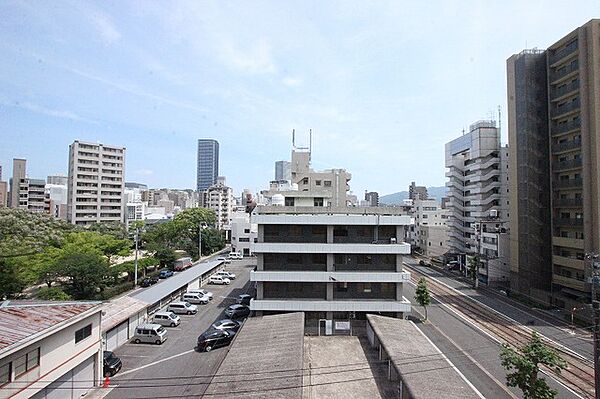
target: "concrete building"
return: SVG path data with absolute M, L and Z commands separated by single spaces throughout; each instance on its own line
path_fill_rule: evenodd
M 13 175 L 9 182 L 10 188 L 10 207 L 15 208 L 26 209 L 33 212 L 41 213 L 45 212 L 45 198 L 44 187 L 46 183 L 45 180 L 28 178 L 26 172 L 26 160 L 14 158 L 13 161 Z
M 220 230 L 230 230 L 231 226 L 231 219 L 233 211 L 234 202 L 233 191 L 231 187 L 226 186 L 224 177 L 219 177 L 218 183 L 210 187 L 203 192 L 203 197 L 202 206 L 206 208 L 211 209 L 216 213 L 216 228 Z
M 257 224 L 250 222 L 250 214 L 242 210 L 243 211 L 234 212 L 231 221 L 231 247 L 232 251 L 240 252 L 245 256 L 249 256 L 253 255 L 253 244 L 257 241 L 258 233 L 258 229 Z
M 203 191 L 216 184 L 219 171 L 219 143 L 213 139 L 198 139 L 197 162 L 197 191 Z
M 476 225 L 479 221 L 492 217 L 502 221 L 507 224 L 509 215 L 508 208 L 508 146 L 502 147 L 500 143 L 500 133 L 495 121 L 480 121 L 470 126 L 470 132 L 446 144 L 445 153 L 445 165 L 448 170 L 446 174 L 449 200 L 447 206 L 449 213 L 448 225 L 449 229 L 449 252 L 455 255 L 463 266 L 466 266 L 466 254 L 475 254 L 478 250 L 476 235 Z
M 402 256 L 410 253 L 410 244 L 404 242 L 406 227 L 411 224 L 411 217 L 399 214 L 398 208 L 379 208 L 262 206 L 256 208 L 250 220 L 258 225 L 258 241 L 254 246 L 258 266 L 249 278 L 257 284 L 256 299 L 251 301 L 251 309 L 259 313 L 271 313 L 295 311 L 305 311 L 309 323 L 318 323 L 319 319 L 342 319 L 355 318 L 364 319 L 366 312 L 375 312 L 400 317 L 411 310 L 410 302 L 403 296 L 403 284 L 409 281 L 411 275 L 402 269 Z
M 600 139 L 600 53 L 600 19 L 593 19 L 562 38 L 544 51 L 528 50 L 507 59 L 508 91 L 509 138 L 511 142 L 511 212 L 511 233 L 516 239 L 512 241 L 511 256 L 511 282 L 514 289 L 539 300 L 569 309 L 591 300 L 590 284 L 586 283 L 585 254 L 600 251 L 600 158 L 597 144 Z
M 46 183 L 49 184 L 56 185 L 67 186 L 68 182 L 68 176 L 60 175 L 49 175 L 51 176 L 47 176 Z
M 434 199 L 417 199 L 413 200 L 409 200 L 413 203 L 408 213 L 414 218 L 414 226 L 410 226 L 409 233 L 410 242 L 414 249 L 421 253 L 425 256 L 443 261 L 443 257 L 448 251 L 448 242 L 449 238 L 448 231 L 448 219 L 450 212 L 446 209 L 442 209 Z
M 45 186 L 44 193 L 45 191 L 45 212 L 59 219 L 67 220 L 67 204 L 68 192 L 67 185 L 53 184 L 47 184 Z M 52 181 L 63 181 L 61 180 L 53 179 Z
M 291 180 L 291 162 L 287 161 L 276 161 L 275 164 L 275 180 Z
M 475 223 L 475 240 L 480 262 L 478 270 L 478 277 L 480 282 L 489 286 L 508 288 L 510 283 L 510 232 L 507 228 L 508 223 L 496 217 L 491 217 L 482 219 Z
M 415 182 L 411 182 L 411 184 L 409 187 L 409 199 L 415 200 L 416 199 L 428 199 L 428 195 L 427 188 L 424 186 L 416 186 Z
M 365 194 L 364 199 L 368 204 L 368 206 L 372 206 L 374 207 L 379 206 L 379 194 L 376 192 L 367 192 L 365 189 Z
M 0 207 L 7 207 L 8 205 L 8 186 L 7 182 L 2 180 L 2 165 L 0 165 Z
M 125 148 L 95 143 L 87 143 L 76 140 L 69 147 L 68 199 L 67 204 L 68 219 L 72 224 L 85 225 L 102 222 L 124 222 L 125 202 L 123 201 L 124 183 Z
M 102 342 L 100 330 L 101 310 L 99 303 L 87 302 L 61 302 L 32 304 L 5 301 L 0 308 L 0 398 L 26 399 L 59 398 L 78 398 L 102 382 Z

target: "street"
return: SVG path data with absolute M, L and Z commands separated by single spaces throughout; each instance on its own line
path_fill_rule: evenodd
M 236 274 L 236 279 L 229 285 L 206 285 L 202 287 L 214 293 L 214 298 L 208 305 L 198 305 L 198 314 L 190 316 L 181 315 L 181 324 L 175 328 L 167 328 L 169 338 L 161 345 L 127 343 L 116 350 L 115 354 L 122 359 L 123 369 L 111 379 L 112 390 L 106 397 L 111 399 L 158 398 L 179 398 L 188 395 L 198 396 L 203 393 L 210 379 L 210 375 L 216 371 L 227 351 L 227 347 L 216 349 L 208 353 L 199 353 L 194 350 L 198 336 L 219 319 L 226 318 L 223 313 L 226 307 L 234 303 L 238 295 L 250 291 L 249 273 L 256 264 L 255 258 L 250 257 L 227 264 L 225 269 Z

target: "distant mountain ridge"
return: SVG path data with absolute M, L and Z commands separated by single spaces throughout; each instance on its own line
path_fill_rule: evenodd
M 380 204 L 394 205 L 398 205 L 402 204 L 403 200 L 408 198 L 408 190 L 382 196 L 379 199 Z M 446 196 L 447 192 L 447 188 L 445 186 L 437 187 L 432 186 L 427 188 L 429 198 L 433 198 L 440 202 L 442 197 Z

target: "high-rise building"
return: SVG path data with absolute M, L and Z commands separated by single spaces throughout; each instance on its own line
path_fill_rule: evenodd
M 428 195 L 427 188 L 424 186 L 416 186 L 415 182 L 411 182 L 411 184 L 409 187 L 409 199 L 415 200 L 416 199 L 420 199 L 424 200 L 428 199 Z
M 219 171 L 219 143 L 213 139 L 198 139 L 197 164 L 197 191 L 203 191 L 216 184 Z
M 423 200 L 418 198 L 413 200 L 408 212 L 415 220 L 414 226 L 410 226 L 408 238 L 412 246 L 424 255 L 433 258 L 441 258 L 448 250 L 448 219 L 449 211 L 440 207 L 436 200 L 432 199 L 427 199 Z
M 570 33 L 543 51 L 525 51 L 512 57 L 507 61 L 509 118 L 509 138 L 511 142 L 511 228 L 518 239 L 512 241 L 511 283 L 513 288 L 546 302 L 569 309 L 591 300 L 590 285 L 586 283 L 585 253 L 597 253 L 600 249 L 600 155 L 597 150 L 600 134 L 600 41 L 600 19 L 594 19 Z
M 10 207 L 15 208 L 26 209 L 35 212 L 43 213 L 45 210 L 45 198 L 44 187 L 46 182 L 42 179 L 31 179 L 27 177 L 26 170 L 26 160 L 14 158 L 13 161 L 13 176 L 10 180 Z
M 495 121 L 480 121 L 470 126 L 470 132 L 446 144 L 445 151 L 445 165 L 448 170 L 446 174 L 449 200 L 447 206 L 449 213 L 448 225 L 449 229 L 449 251 L 459 259 L 462 265 L 466 265 L 466 255 L 482 254 L 485 248 L 480 244 L 481 223 L 491 218 L 504 229 L 504 234 L 508 234 L 508 205 L 508 146 L 502 148 L 500 140 L 500 133 Z M 486 260 L 496 260 L 503 256 L 503 261 L 487 262 L 490 267 L 508 267 L 507 255 L 508 249 L 485 254 Z M 508 275 L 508 271 L 500 271 L 492 273 L 497 276 Z
M 291 162 L 281 160 L 283 161 L 276 161 L 275 164 L 275 180 L 279 181 L 282 180 L 291 180 Z
M 233 210 L 234 200 L 232 188 L 226 186 L 225 177 L 219 177 L 217 184 L 213 185 L 204 191 L 202 204 L 204 208 L 212 209 L 216 215 L 216 228 L 222 230 L 229 230 L 231 226 L 231 219 L 233 215 Z
M 0 164 L 0 207 L 6 207 L 8 204 L 8 187 L 7 182 L 3 181 L 2 178 L 2 167 Z
M 124 180 L 125 148 L 95 143 L 87 143 L 76 140 L 69 147 L 69 164 L 67 209 L 68 219 L 72 224 L 85 225 L 102 222 L 124 222 Z
M 370 206 L 374 207 L 379 206 L 379 196 L 378 192 L 371 192 L 365 191 L 365 194 L 364 199 L 368 204 L 368 206 Z
M 62 185 L 66 186 L 68 183 L 68 176 L 60 175 L 50 175 L 49 177 L 48 175 L 46 180 L 47 184 L 58 185 Z

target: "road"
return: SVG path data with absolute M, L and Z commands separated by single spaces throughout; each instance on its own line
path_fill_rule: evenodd
M 499 355 L 500 346 L 484 332 L 475 327 L 460 317 L 450 309 L 434 299 L 428 309 L 428 322 L 416 324 L 428 336 L 486 398 L 521 398 L 519 389 L 507 388 L 505 382 L 506 370 L 500 365 Z M 414 298 L 415 287 L 410 283 L 404 286 L 404 294 L 413 304 L 412 314 L 417 318 L 422 318 L 422 307 L 416 305 Z M 575 398 L 579 397 L 552 379 L 546 378 L 550 386 L 559 392 L 557 398 Z M 463 283 L 450 279 L 449 284 L 463 292 L 469 294 L 470 288 Z M 439 271 L 431 269 L 426 271 L 440 279 L 444 277 Z M 415 260 L 411 258 L 404 258 L 407 264 L 418 267 Z M 501 304 L 495 304 L 493 297 L 489 301 L 490 306 L 501 308 Z M 478 297 L 482 295 L 476 293 Z
M 188 395 L 198 396 L 203 393 L 212 374 L 216 371 L 227 353 L 227 348 L 220 348 L 207 353 L 199 353 L 194 350 L 198 336 L 214 322 L 225 317 L 223 312 L 227 306 L 234 303 L 238 295 L 250 291 L 249 273 L 255 266 L 256 262 L 255 258 L 246 258 L 227 265 L 226 269 L 236 274 L 236 279 L 228 286 L 210 285 L 203 287 L 214 293 L 214 299 L 207 305 L 199 305 L 199 313 L 192 316 L 180 315 L 182 322 L 177 328 L 168 328 L 168 339 L 161 345 L 138 344 L 128 343 L 114 351 L 122 360 L 123 368 L 111 381 L 111 385 L 116 387 L 105 397 L 112 399 L 182 398 Z

